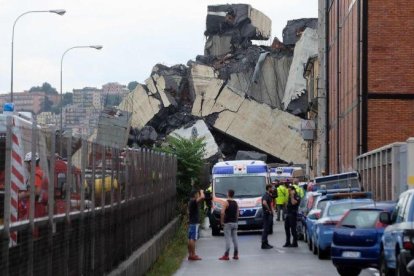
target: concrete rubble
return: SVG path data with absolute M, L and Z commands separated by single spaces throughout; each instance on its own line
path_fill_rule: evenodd
M 304 64 L 306 64 L 309 58 L 318 54 L 318 38 L 317 31 L 313 29 L 307 28 L 303 33 L 300 39 L 296 44 L 294 51 L 294 55 L 287 82 L 283 99 L 284 109 L 294 114 L 302 114 L 306 112 L 308 107 L 308 98 L 306 94 L 306 80 L 304 77 Z
M 120 110 L 130 111 L 132 114 L 131 127 L 141 129 L 160 111 L 162 107 L 160 97 L 158 97 L 152 92 L 150 92 L 146 86 L 141 84 L 138 84 L 134 91 L 128 94 L 122 101 L 119 106 Z
M 212 56 L 220 56 L 229 53 L 238 48 L 251 45 L 251 40 L 266 40 L 270 38 L 271 32 L 271 20 L 261 12 L 253 8 L 249 5 L 243 4 L 229 4 L 225 5 L 208 6 L 205 35 L 208 37 L 205 46 L 205 55 Z
M 303 19 L 290 20 L 288 21 L 286 26 L 283 30 L 283 43 L 286 45 L 290 46 L 294 46 L 299 39 L 300 39 L 302 34 L 305 30 L 307 28 L 313 29 L 316 30 L 317 28 L 318 23 L 318 19 L 316 18 L 301 18 Z
M 267 156 L 268 155 L 253 151 L 247 151 L 239 150 L 236 155 L 235 160 L 260 160 L 266 162 L 267 160 Z
M 207 159 L 212 157 L 218 155 L 219 151 L 218 145 L 215 140 L 206 123 L 202 120 L 197 120 L 194 124 L 185 126 L 173 131 L 170 135 L 176 137 L 181 137 L 189 139 L 192 137 L 204 138 L 204 142 L 206 143 L 205 148 L 205 153 L 204 157 Z
M 301 117 L 306 113 L 307 105 L 306 101 L 297 105 L 298 100 L 302 100 L 306 92 L 304 88 L 303 68 L 300 64 L 305 57 L 312 55 L 318 43 L 314 39 L 314 29 L 304 29 L 300 34 L 301 39 L 286 45 L 284 35 L 284 43 L 275 38 L 271 46 L 260 46 L 252 44 L 252 40 L 268 40 L 271 36 L 271 21 L 266 15 L 245 4 L 207 6 L 206 33 L 207 39 L 203 55 L 198 56 L 184 65 L 177 65 L 170 67 L 158 64 L 153 69 L 145 84 L 141 84 L 122 101 L 119 107 L 132 113 L 131 129 L 129 143 L 149 147 L 163 142 L 168 135 L 177 135 L 190 138 L 196 131 L 199 136 L 206 136 L 207 148 L 206 158 L 236 158 L 238 151 L 254 152 L 266 155 L 269 162 L 284 162 L 305 163 L 306 153 L 300 145 L 306 145 L 300 134 Z M 284 32 L 290 37 L 294 29 L 312 26 L 315 19 L 289 23 Z

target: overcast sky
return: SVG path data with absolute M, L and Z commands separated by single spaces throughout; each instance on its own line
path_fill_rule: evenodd
M 16 23 L 14 46 L 14 91 L 19 92 L 41 84 L 46 81 L 59 90 L 60 72 L 60 60 L 64 51 L 72 46 L 98 44 L 103 45 L 103 49 L 99 51 L 91 49 L 74 49 L 65 56 L 63 68 L 63 92 L 87 86 L 101 87 L 102 83 L 117 82 L 124 84 L 134 80 L 142 82 L 149 76 L 152 67 L 157 63 L 168 65 L 184 63 L 202 53 L 205 40 L 204 34 L 207 5 L 214 4 L 239 3 L 244 1 L 188 0 L 152 0 L 148 1 L 134 0 L 14 0 L 0 0 L 0 93 L 10 92 L 11 37 L 13 21 L 22 13 L 31 10 L 66 9 L 67 13 L 63 16 L 47 13 L 37 13 L 25 15 Z M 243 3 L 249 3 L 272 19 L 272 35 L 282 38 L 282 30 L 288 20 L 306 17 L 317 17 L 317 0 L 247 0 Z

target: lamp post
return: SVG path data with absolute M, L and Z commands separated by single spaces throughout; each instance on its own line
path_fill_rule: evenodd
M 85 48 L 90 48 L 98 50 L 100 50 L 104 47 L 100 45 L 91 45 L 87 46 L 75 46 L 68 49 L 62 54 L 60 65 L 60 99 L 61 103 L 60 112 L 60 155 L 62 156 L 63 151 L 62 144 L 63 124 L 63 90 L 62 86 L 63 78 L 63 61 L 66 54 L 70 51 L 74 49 Z
M 60 15 L 64 15 L 66 12 L 66 10 L 62 9 L 57 9 L 55 10 L 48 10 L 32 11 L 28 11 L 18 16 L 14 22 L 12 32 L 11 51 L 11 85 L 10 94 L 12 104 L 13 102 L 13 80 L 14 74 L 13 76 L 14 70 L 14 38 L 15 26 L 18 20 L 23 16 L 30 13 L 54 13 Z

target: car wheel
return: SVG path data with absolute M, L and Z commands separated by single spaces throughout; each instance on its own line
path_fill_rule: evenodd
M 361 273 L 361 269 L 357 268 L 343 267 L 338 266 L 337 269 L 338 273 L 342 276 L 357 276 Z
M 396 273 L 397 276 L 407 276 L 409 275 L 405 265 L 402 259 L 402 255 L 400 253 L 397 258 Z
M 388 268 L 386 263 L 384 251 L 381 251 L 380 263 L 380 267 L 379 271 L 381 276 L 390 276 L 394 275 L 394 271 Z
M 308 242 L 308 238 L 306 229 L 303 230 L 304 235 L 303 233 L 304 238 L 304 242 Z
M 316 243 L 315 240 L 313 240 L 312 245 L 312 251 L 315 256 L 317 253 Z
M 322 250 L 318 245 L 317 248 L 317 253 L 318 259 L 322 260 L 327 258 L 327 254 L 326 250 Z
M 220 234 L 220 228 L 214 225 L 212 225 L 212 236 L 219 236 Z
M 310 237 L 308 240 L 308 247 L 309 251 L 312 251 L 313 247 L 312 249 L 312 240 Z

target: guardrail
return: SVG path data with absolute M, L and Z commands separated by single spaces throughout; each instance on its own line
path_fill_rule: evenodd
M 5 146 L 4 157 L 0 164 L 4 164 L 5 178 L 1 216 L 3 220 L 0 226 L 0 262 L 2 275 L 103 275 L 112 270 L 132 253 L 159 231 L 175 217 L 176 173 L 177 162 L 175 157 L 158 152 L 142 149 L 122 149 L 100 145 L 90 141 L 68 135 L 62 138 L 68 154 L 66 162 L 55 155 L 58 136 L 54 129 L 41 129 L 36 126 L 18 126 L 10 116 L 7 121 L 6 139 L 0 140 Z M 41 213 L 36 209 L 39 204 L 34 189 L 29 188 L 27 217 L 21 217 L 23 199 L 18 198 L 17 219 L 12 219 L 13 208 L 17 208 L 12 200 L 26 188 L 25 184 L 16 185 L 16 167 L 13 162 L 22 157 L 27 151 L 38 152 L 40 156 L 40 166 L 44 172 L 44 181 L 48 182 L 47 189 L 48 199 L 44 207 L 45 212 Z M 34 172 L 20 171 L 25 183 L 31 183 L 30 187 L 34 187 Z

